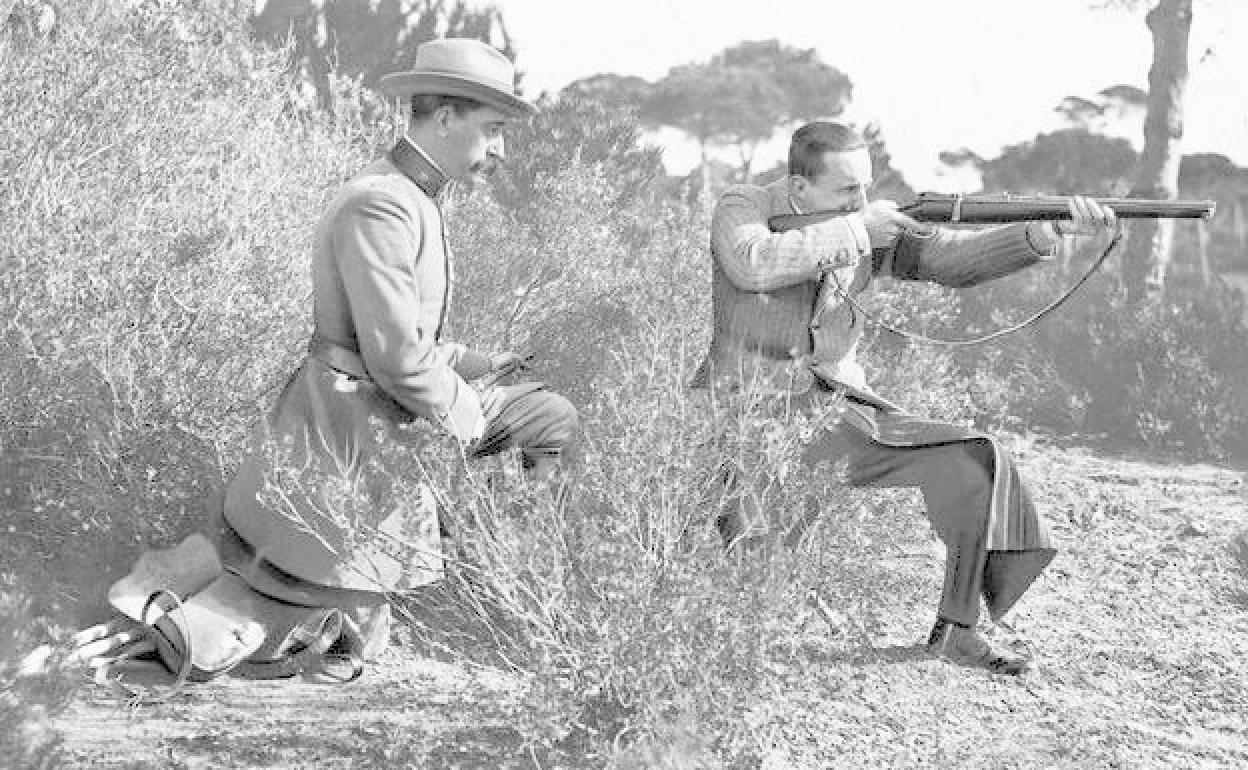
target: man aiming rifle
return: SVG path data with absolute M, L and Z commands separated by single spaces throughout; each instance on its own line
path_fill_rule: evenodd
M 805 466 L 847 454 L 849 481 L 855 486 L 918 487 L 923 493 L 929 521 L 948 549 L 942 593 L 928 645 L 933 654 L 1003 674 L 1021 674 L 1029 665 L 1027 658 L 992 643 L 977 631 L 982 596 L 994 621 L 1006 614 L 1056 554 L 1054 544 L 1011 458 L 992 437 L 957 426 L 909 415 L 871 391 L 855 354 L 864 323 L 850 297 L 866 290 L 878 275 L 966 287 L 1019 270 L 1052 257 L 1062 236 L 1108 236 L 1118 227 L 1114 210 L 1088 197 L 1071 197 L 1065 204 L 1067 220 L 1019 223 L 978 230 L 949 229 L 920 223 L 888 201 L 867 202 L 866 191 L 872 180 L 871 158 L 861 135 L 845 125 L 817 121 L 796 131 L 789 150 L 789 175 L 765 187 L 739 184 L 720 197 L 711 224 L 713 330 L 710 350 L 691 384 L 712 389 L 720 402 L 772 393 L 789 405 L 813 411 L 830 398 L 844 397 L 846 409 L 837 424 L 819 429 L 802 455 Z M 761 511 L 744 503 L 751 495 L 740 488 L 745 469 L 727 466 L 721 476 L 730 500 L 716 520 L 726 548 L 767 533 L 771 526 Z M 802 221 L 768 225 L 772 218 L 813 215 Z

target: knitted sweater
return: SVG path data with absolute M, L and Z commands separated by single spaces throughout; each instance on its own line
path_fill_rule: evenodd
M 906 280 L 924 280 L 955 287 L 970 286 L 1005 275 L 1052 256 L 1057 243 L 1040 228 L 1023 223 L 968 231 L 933 227 L 901 236 L 893 247 L 872 253 L 861 214 L 850 214 L 787 232 L 773 233 L 766 223 L 771 216 L 795 213 L 785 178 L 766 186 L 740 185 L 728 189 L 718 201 L 711 227 L 713 329 L 710 349 L 691 384 L 696 388 L 711 385 L 737 388 L 752 382 L 768 388 L 791 390 L 798 370 L 812 365 L 827 377 L 858 388 L 866 388 L 864 373 L 855 356 L 864 323 L 843 295 L 857 295 L 870 288 L 875 277 L 883 275 Z

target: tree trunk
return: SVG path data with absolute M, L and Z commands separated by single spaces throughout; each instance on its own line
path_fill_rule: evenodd
M 1183 128 L 1183 101 L 1189 73 L 1188 60 L 1189 35 L 1192 19 L 1192 0 L 1161 0 L 1145 17 L 1153 38 L 1153 61 L 1150 69 L 1147 114 L 1144 127 L 1144 147 L 1132 196 L 1161 199 L 1176 198 Z M 1129 304 L 1133 304 L 1159 293 L 1164 286 L 1173 240 L 1173 221 L 1142 219 L 1134 221 L 1129 228 L 1123 265 L 1123 276 Z
M 742 141 L 739 147 L 739 156 L 741 160 L 741 182 L 749 185 L 752 181 L 752 168 L 753 158 L 756 154 L 758 143 L 750 141 Z
M 699 200 L 704 211 L 709 213 L 714 207 L 714 196 L 712 190 L 712 178 L 706 139 L 699 138 L 700 164 L 700 179 Z
M 1209 258 L 1209 245 L 1211 237 L 1208 224 L 1202 221 L 1198 221 L 1193 225 L 1197 231 L 1199 255 L 1199 268 L 1202 288 L 1209 288 L 1214 283 L 1214 273 Z
M 1243 204 L 1243 199 L 1236 198 L 1233 203 L 1232 214 L 1235 242 L 1238 247 L 1234 253 L 1241 255 L 1241 262 L 1233 269 L 1241 269 L 1248 266 L 1242 263 L 1242 259 L 1248 256 L 1248 217 L 1245 213 L 1245 208 Z

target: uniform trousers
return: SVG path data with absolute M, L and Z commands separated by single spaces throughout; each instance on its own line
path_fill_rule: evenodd
M 848 482 L 855 487 L 919 488 L 930 525 L 946 547 L 946 560 L 938 616 L 969 627 L 978 621 L 982 596 L 994 621 L 1007 613 L 1052 559 L 1056 551 L 1010 459 L 989 438 L 954 425 L 912 417 L 900 411 L 850 397 L 840 421 L 822 420 L 801 452 L 802 465 L 809 471 L 822 461 L 848 459 Z M 770 528 L 760 507 L 740 506 L 746 496 L 731 493 L 728 498 L 736 502 L 728 511 L 737 520 L 727 528 L 757 534 Z M 786 399 L 786 410 L 818 415 L 835 394 L 821 384 L 806 393 Z M 724 478 L 730 488 L 749 475 L 735 471 Z M 721 518 L 721 533 L 728 536 Z
M 470 456 L 478 458 L 488 456 L 516 446 L 520 450 L 524 467 L 537 479 L 548 478 L 559 467 L 572 461 L 579 425 L 578 412 L 566 398 L 547 389 L 539 383 L 495 386 L 486 390 L 481 398 L 486 424 L 482 436 L 468 448 Z

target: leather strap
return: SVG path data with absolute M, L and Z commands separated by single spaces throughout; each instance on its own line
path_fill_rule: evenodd
M 320 336 L 314 334 L 309 343 L 309 356 L 315 358 L 333 369 L 360 379 L 371 379 L 363 360 L 356 349 L 327 340 Z
M 174 611 L 185 622 L 181 601 L 177 595 L 164 589 L 151 593 L 142 609 L 139 621 L 150 633 L 157 633 L 153 626 L 160 620 L 148 621 L 150 611 L 155 605 L 165 613 L 163 617 L 168 618 L 182 637 L 179 641 L 184 645 L 174 681 L 162 689 L 131 686 L 123 682 L 119 670 L 127 664 L 136 663 L 132 659 L 133 654 L 142 648 L 137 645 L 98 668 L 94 676 L 95 682 L 109 686 L 126 698 L 131 707 L 165 702 L 182 691 L 188 681 L 193 678 L 193 669 L 190 637 L 180 633 L 180 629 L 173 617 Z M 119 675 L 111 676 L 116 671 Z
M 245 660 L 233 668 L 230 673 L 236 676 L 253 679 L 273 679 L 290 677 L 309 669 L 323 669 L 328 652 L 344 633 L 349 633 L 348 624 L 344 622 L 344 616 L 340 609 L 331 608 L 324 611 L 311 636 L 300 639 L 302 627 L 293 629 L 288 639 L 305 642 L 305 646 L 296 652 L 285 654 L 279 659 L 268 661 Z M 362 673 L 363 663 L 354 655 L 349 653 L 345 656 L 353 667 L 352 677 L 344 681 L 352 681 Z
M 855 311 L 880 329 L 905 338 L 920 342 L 956 347 L 975 345 L 988 342 L 1022 330 L 1038 322 L 1066 302 L 1094 274 L 1110 255 L 1121 239 L 1121 231 L 1116 231 L 1112 237 L 1108 245 L 1100 255 L 1074 283 L 1058 297 L 1026 319 L 982 336 L 963 339 L 948 339 L 936 338 L 898 328 L 879 319 L 861 307 L 851 294 L 840 282 L 835 273 L 829 273 L 828 277 L 835 281 L 835 290 Z

